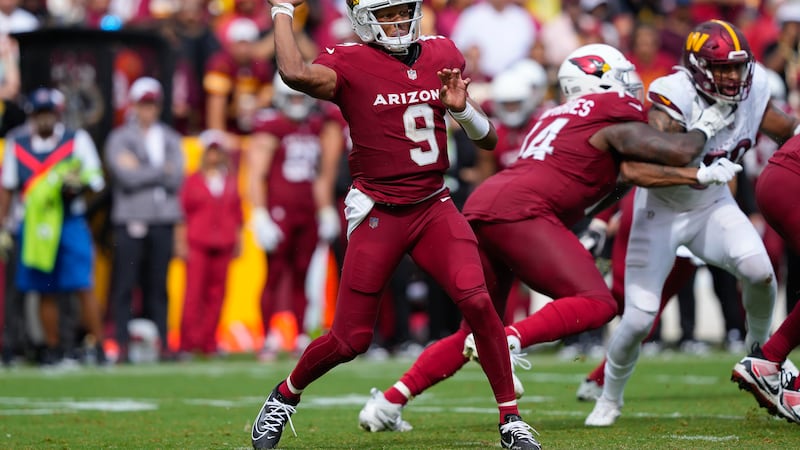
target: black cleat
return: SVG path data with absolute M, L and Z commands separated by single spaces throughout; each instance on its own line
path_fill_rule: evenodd
M 294 435 L 296 435 L 290 416 L 296 411 L 295 406 L 280 394 L 276 386 L 266 400 L 258 414 L 253 424 L 251 436 L 253 449 L 271 449 L 276 447 L 281 437 L 284 428 L 287 422 L 288 422 Z
M 520 416 L 512 414 L 505 415 L 505 423 L 499 425 L 501 437 L 501 447 L 516 450 L 541 450 L 541 444 L 534 438 L 533 433 L 539 434 L 533 428 L 523 421 Z

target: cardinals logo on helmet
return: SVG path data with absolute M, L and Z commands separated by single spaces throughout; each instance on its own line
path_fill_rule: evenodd
M 607 72 L 612 68 L 601 57 L 592 55 L 588 55 L 570 59 L 569 61 L 585 73 L 600 78 Z

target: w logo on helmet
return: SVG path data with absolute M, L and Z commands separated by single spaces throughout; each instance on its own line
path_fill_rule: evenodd
M 692 52 L 699 52 L 702 47 L 709 38 L 709 34 L 698 32 L 691 32 L 687 37 L 685 49 Z
M 569 62 L 573 64 L 586 74 L 595 76 L 600 78 L 612 68 L 600 56 L 588 55 L 570 59 Z

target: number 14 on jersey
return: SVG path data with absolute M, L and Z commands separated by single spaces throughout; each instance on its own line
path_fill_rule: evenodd
M 568 123 L 569 119 L 565 118 L 557 118 L 541 129 L 542 121 L 537 122 L 528 134 L 525 139 L 522 146 L 519 157 L 521 159 L 531 158 L 537 160 L 544 160 L 547 154 L 552 154 L 554 150 L 552 144 L 564 126 Z

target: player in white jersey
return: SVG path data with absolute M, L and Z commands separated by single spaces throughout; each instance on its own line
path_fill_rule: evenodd
M 747 330 L 746 342 L 751 350 L 767 341 L 777 289 L 775 275 L 761 238 L 747 217 L 738 207 L 727 185 L 679 186 L 637 189 L 625 268 L 625 307 L 623 317 L 609 340 L 603 393 L 585 422 L 586 426 L 611 426 L 620 415 L 624 386 L 631 376 L 638 358 L 641 343 L 650 329 L 659 306 L 662 288 L 673 263 L 676 249 L 682 244 L 705 262 L 725 269 L 742 281 Z M 687 37 L 682 65 L 676 72 L 652 81 L 647 97 L 653 104 L 649 120 L 654 126 L 664 129 L 687 123 L 693 111 L 715 102 L 728 102 L 736 106 L 734 122 L 708 140 L 702 152 L 689 166 L 708 165 L 722 157 L 738 163 L 745 151 L 754 145 L 759 130 L 782 143 L 798 131 L 798 121 L 772 104 L 765 70 L 755 63 L 748 44 L 740 30 L 725 21 L 713 20 L 698 25 Z

